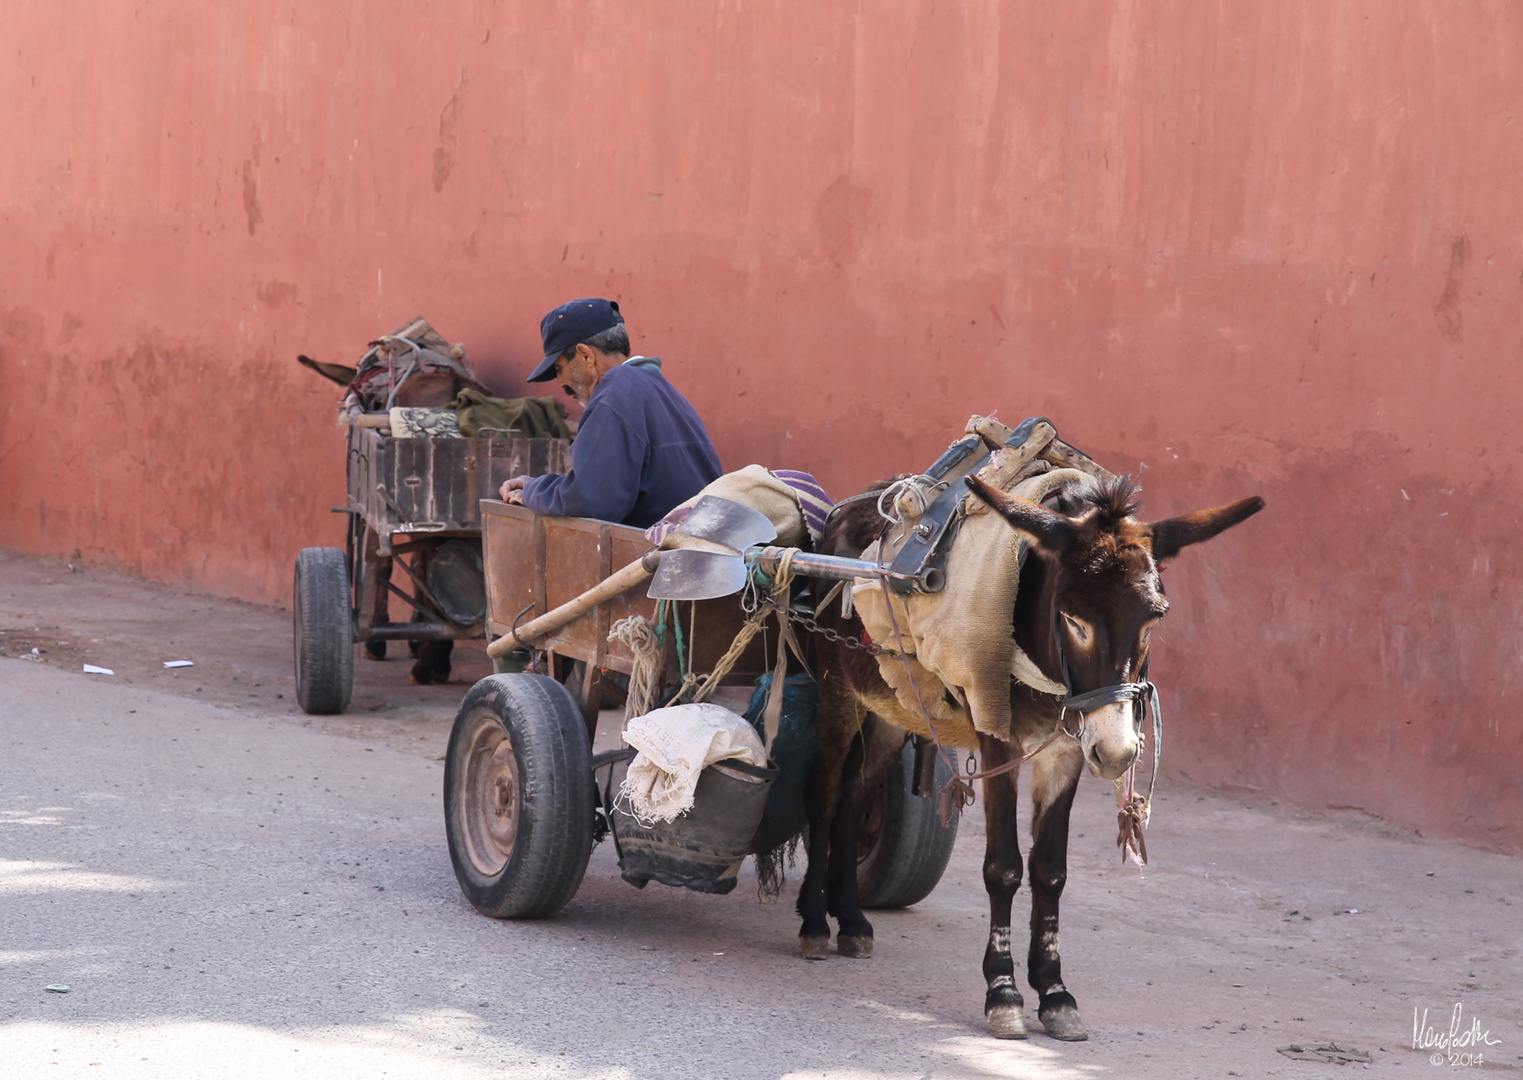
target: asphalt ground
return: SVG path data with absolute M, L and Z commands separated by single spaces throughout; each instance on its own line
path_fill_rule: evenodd
M 357 693 L 385 705 L 315 724 L 289 707 L 288 642 L 264 640 L 288 626 L 284 613 L 89 571 L 0 557 L 0 629 L 52 643 L 51 660 L 0 659 L 0 1075 L 114 1077 L 809 1077 L 858 1078 L 1345 1076 L 1366 1066 L 1291 1059 L 1280 1047 L 1334 1045 L 1369 1055 L 1368 1075 L 1428 1075 L 1433 1049 L 1412 1049 L 1414 1014 L 1442 1035 L 1459 1005 L 1462 1030 L 1485 1030 L 1481 1069 L 1514 1070 L 1523 1064 L 1523 862 L 1394 833 L 1375 822 L 1312 816 L 1231 794 L 1163 786 L 1148 839 L 1153 862 L 1145 871 L 1117 863 L 1109 784 L 1081 783 L 1064 905 L 1064 974 L 1092 1033 L 1088 1043 L 1061 1044 L 1036 1031 L 1026 1043 L 993 1041 L 983 1028 L 980 962 L 986 931 L 978 808 L 966 822 L 943 884 L 913 910 L 874 913 L 878 951 L 871 961 L 800 961 L 791 902 L 760 904 L 749 865 L 736 892 L 721 898 L 620 881 L 610 844 L 597 848 L 579 895 L 554 919 L 503 923 L 475 914 L 456 887 L 444 842 L 438 756 L 465 683 L 408 689 L 403 662 L 359 667 Z M 160 674 L 158 653 L 191 651 L 198 667 Z M 86 676 L 74 665 L 117 657 L 117 676 Z M 196 632 L 170 642 L 184 606 L 195 608 Z M 62 656 L 80 638 L 92 659 Z

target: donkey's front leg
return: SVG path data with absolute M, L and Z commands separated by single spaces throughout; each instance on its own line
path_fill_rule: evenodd
M 990 904 L 990 935 L 982 966 L 987 983 L 985 1013 L 991 1032 L 998 1038 L 1019 1039 L 1028 1038 L 1023 1012 L 1024 1001 L 1015 984 L 1011 944 L 1011 914 L 1013 899 L 1020 885 L 1022 869 L 1016 813 L 1017 771 L 983 780 L 987 841 L 983 873 Z M 1008 762 L 1013 752 L 1005 742 L 980 734 L 981 763 L 986 770 Z
M 1028 982 L 1039 994 L 1039 1017 L 1050 1036 L 1065 1041 L 1082 1041 L 1088 1037 L 1075 1001 L 1062 982 L 1059 946 L 1059 903 L 1066 879 L 1066 860 L 1070 812 L 1084 758 L 1077 742 L 1061 740 L 1035 758 L 1032 782 L 1032 845 L 1030 854 L 1031 934 L 1028 961 Z

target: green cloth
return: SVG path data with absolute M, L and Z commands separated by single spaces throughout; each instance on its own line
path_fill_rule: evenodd
M 566 421 L 566 411 L 561 401 L 552 397 L 538 397 L 507 399 L 491 397 L 477 390 L 467 388 L 460 391 L 452 405 L 456 411 L 461 432 L 465 437 L 505 438 L 509 437 L 570 439 L 572 433 Z

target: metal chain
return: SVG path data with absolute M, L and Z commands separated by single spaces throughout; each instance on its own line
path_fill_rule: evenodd
M 854 636 L 843 635 L 833 629 L 819 625 L 814 618 L 803 614 L 795 609 L 789 608 L 784 612 L 789 621 L 799 624 L 808 631 L 819 634 L 829 641 L 876 656 L 884 651 L 882 647 L 871 641 L 864 642 Z M 768 598 L 764 598 L 763 603 L 773 608 L 774 612 L 781 610 Z

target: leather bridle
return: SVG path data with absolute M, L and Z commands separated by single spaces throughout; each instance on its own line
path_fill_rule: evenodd
M 1133 706 L 1134 729 L 1140 736 L 1147 711 L 1151 708 L 1154 724 L 1153 768 L 1147 799 L 1151 799 L 1156 782 L 1161 752 L 1161 735 L 1162 727 L 1161 706 L 1156 686 L 1147 677 L 1150 658 L 1142 664 L 1139 681 L 1106 686 L 1077 695 L 1073 694 L 1073 681 L 1063 644 L 1059 608 L 1054 601 L 1051 633 L 1067 695 L 1059 700 L 1061 711 L 1058 726 L 1059 731 L 1076 740 L 1082 739 L 1087 712 L 1112 704 L 1131 702 Z M 1065 714 L 1071 709 L 1082 714 L 1078 733 L 1067 731 Z M 1135 761 L 1130 768 L 1135 769 Z

